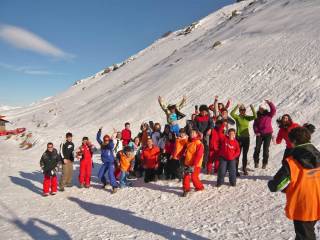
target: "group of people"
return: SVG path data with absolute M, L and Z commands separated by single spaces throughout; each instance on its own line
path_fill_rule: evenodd
M 239 169 L 239 160 L 242 152 L 242 175 L 248 175 L 248 153 L 250 145 L 249 123 L 253 120 L 253 128 L 256 143 L 253 156 L 255 169 L 259 167 L 261 147 L 263 149 L 262 160 L 262 169 L 266 169 L 268 164 L 270 143 L 273 141 L 279 145 L 284 139 L 286 147 L 282 161 L 284 165 L 269 184 L 270 190 L 275 191 L 282 190 L 289 182 L 300 181 L 297 175 L 298 170 L 319 168 L 319 152 L 310 142 L 310 138 L 301 136 L 302 132 L 311 134 L 315 130 L 313 124 L 305 124 L 301 126 L 293 121 L 289 115 L 285 114 L 277 120 L 279 130 L 277 137 L 273 139 L 272 119 L 276 114 L 276 107 L 271 101 L 267 100 L 259 106 L 257 111 L 250 105 L 251 114 L 247 114 L 247 107 L 243 104 L 236 104 L 229 114 L 230 99 L 225 105 L 218 100 L 218 96 L 216 96 L 212 105 L 195 106 L 195 111 L 184 127 L 179 127 L 179 120 L 187 116 L 181 112 L 186 103 L 186 97 L 176 104 L 167 104 L 162 97 L 158 97 L 159 105 L 166 115 L 167 122 L 162 132 L 160 123 L 142 123 L 139 134 L 133 138 L 130 128 L 130 123 L 126 123 L 122 131 L 116 131 L 111 135 L 106 134 L 102 138 L 102 127 L 97 131 L 96 140 L 100 146 L 102 165 L 99 171 L 98 176 L 104 188 L 111 184 L 113 194 L 118 188 L 132 186 L 130 179 L 143 177 L 146 183 L 160 179 L 175 179 L 182 180 L 183 196 L 187 196 L 190 191 L 190 181 L 192 181 L 196 191 L 202 191 L 204 187 L 199 177 L 202 170 L 208 174 L 217 174 L 217 188 L 222 185 L 228 171 L 230 186 L 236 186 L 236 182 L 241 173 Z M 94 147 L 87 137 L 83 138 L 81 147 L 75 150 L 71 133 L 66 133 L 66 143 L 61 144 L 60 151 L 55 150 L 52 143 L 48 143 L 46 152 L 42 156 L 40 164 L 44 174 L 44 181 L 43 188 L 44 196 L 48 196 L 51 188 L 51 194 L 57 194 L 57 179 L 56 175 L 58 163 L 62 162 L 62 175 L 59 182 L 59 189 L 63 192 L 65 187 L 72 186 L 72 176 L 74 157 L 74 150 L 76 156 L 80 161 L 79 186 L 89 188 L 90 182 Z M 317 208 L 312 216 L 320 217 L 320 202 Z M 288 211 L 287 215 L 295 217 L 295 213 Z M 313 156 L 312 163 L 304 159 Z M 316 192 L 320 194 L 320 187 L 318 183 Z M 299 197 L 295 195 L 294 200 L 296 205 Z M 304 145 L 297 150 L 296 145 Z M 291 169 L 295 169 L 293 178 Z M 290 188 L 291 193 L 297 188 Z M 304 151 L 309 151 L 307 155 Z

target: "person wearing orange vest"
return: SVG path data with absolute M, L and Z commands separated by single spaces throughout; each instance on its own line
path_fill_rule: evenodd
M 133 166 L 133 161 L 135 157 L 132 149 L 130 146 L 125 146 L 123 150 L 119 151 L 117 155 L 117 165 L 119 165 L 120 171 L 121 172 L 120 177 L 120 188 L 133 185 L 131 183 L 127 181 L 128 175 L 129 177 L 129 172 L 133 170 L 134 164 Z
M 156 172 L 159 165 L 159 157 L 160 151 L 159 147 L 155 146 L 151 137 L 148 137 L 146 146 L 142 151 L 141 156 L 141 160 L 143 167 L 145 170 L 145 174 L 144 181 L 147 183 L 151 181 L 157 181 Z
M 268 186 L 271 192 L 284 191 L 287 199 L 285 210 L 286 216 L 291 220 L 293 220 L 297 240 L 316 240 L 315 231 L 314 227 L 317 221 L 320 220 L 320 152 L 311 142 L 311 133 L 306 127 L 298 127 L 291 130 L 288 136 L 293 146 L 293 148 L 289 156 L 282 162 L 282 166 L 273 178 L 273 179 L 268 182 Z
M 204 156 L 204 146 L 201 141 L 200 134 L 196 131 L 198 130 L 192 130 L 191 133 L 191 139 L 189 143 L 187 144 L 186 149 L 184 164 L 183 187 L 183 197 L 187 196 L 188 192 L 190 192 L 190 180 L 191 180 L 196 190 L 196 191 L 200 191 L 204 189 L 204 187 L 202 183 L 199 178 L 199 175 L 201 171 L 201 168 Z
M 181 162 L 183 161 L 184 155 L 188 141 L 188 136 L 184 127 L 179 130 L 179 135 L 175 140 L 174 150 L 170 159 L 169 158 L 168 166 L 168 170 L 170 179 L 173 179 L 178 178 L 180 181 L 182 177 L 181 174 Z

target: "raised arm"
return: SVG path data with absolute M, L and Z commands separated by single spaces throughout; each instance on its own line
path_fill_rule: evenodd
M 238 117 L 238 115 L 236 113 L 237 109 L 238 111 L 239 105 L 240 104 L 236 105 L 233 109 L 230 114 L 232 118 L 236 120 Z
M 270 114 L 269 112 L 270 117 L 271 117 L 275 116 L 276 112 L 276 108 L 274 104 L 270 101 L 266 100 L 266 101 L 270 108 Z
M 158 98 L 158 100 L 159 104 L 163 111 L 166 112 L 167 112 L 168 108 L 167 110 L 167 105 L 164 100 L 160 95 Z
M 96 138 L 97 142 L 101 145 L 103 143 L 101 139 L 101 133 L 102 129 L 100 128 L 97 133 Z
M 183 96 L 182 100 L 176 104 L 176 108 L 179 110 L 185 106 L 186 102 L 186 96 Z
M 250 107 L 253 115 L 251 116 L 247 116 L 247 120 L 250 121 L 255 120 L 257 118 L 257 114 L 252 104 L 251 103 Z
M 228 99 L 227 104 L 226 102 L 225 108 L 228 109 L 229 108 L 231 103 L 231 99 Z

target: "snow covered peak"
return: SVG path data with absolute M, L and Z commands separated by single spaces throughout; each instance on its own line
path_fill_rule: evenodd
M 289 113 L 299 122 L 317 122 L 320 116 L 318 111 L 319 101 L 320 74 L 318 64 L 320 60 L 320 30 L 317 24 L 320 20 L 319 9 L 320 1 L 278 0 L 252 0 L 233 4 L 220 9 L 194 24 L 160 39 L 124 62 L 110 67 L 110 71 L 105 69 L 93 76 L 80 81 L 63 93 L 23 109 L 18 109 L 12 113 L 12 118 L 19 118 L 21 123 L 32 129 L 35 124 L 31 120 L 46 122 L 53 128 L 51 137 L 56 138 L 68 130 L 81 134 L 94 133 L 99 126 L 104 125 L 109 132 L 114 128 L 121 129 L 125 121 L 130 121 L 136 132 L 141 121 L 152 120 L 165 123 L 165 117 L 157 102 L 157 97 L 161 94 L 169 103 L 174 103 L 185 94 L 187 95 L 187 107 L 182 111 L 190 115 L 195 104 L 212 103 L 214 95 L 219 95 L 223 102 L 231 96 L 233 104 L 240 102 L 246 105 L 253 104 L 257 106 L 265 99 L 273 99 L 278 109 L 278 114 Z M 46 134 L 49 129 L 42 129 Z

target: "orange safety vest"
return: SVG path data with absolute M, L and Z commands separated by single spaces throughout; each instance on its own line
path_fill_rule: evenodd
M 175 143 L 175 147 L 172 157 L 175 160 L 180 160 L 181 156 L 182 158 L 183 152 L 183 151 L 188 142 L 188 138 L 177 138 Z
M 202 142 L 198 139 L 189 143 L 188 143 L 186 151 L 185 161 L 184 162 L 186 166 L 193 166 L 194 164 L 194 158 L 197 152 L 196 153 L 198 145 L 202 144 Z M 201 157 L 201 158 L 196 167 L 201 167 L 202 165 L 203 157 L 203 153 Z
M 119 151 L 120 159 L 120 167 L 121 171 L 123 171 L 128 172 L 130 168 L 131 162 L 134 158 L 133 156 L 131 157 L 126 156 L 122 151 L 120 153 Z
M 293 220 L 306 221 L 313 221 L 320 220 L 320 168 L 308 169 L 304 168 L 291 156 L 286 159 L 289 165 L 290 169 L 290 183 L 286 191 L 287 202 L 285 207 L 286 215 L 289 219 Z

